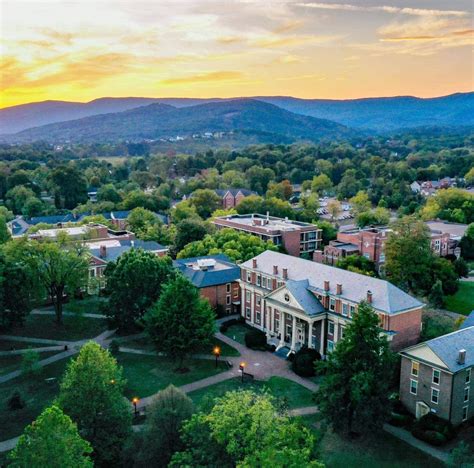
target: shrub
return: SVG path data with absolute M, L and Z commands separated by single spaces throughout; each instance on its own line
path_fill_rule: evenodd
M 117 356 L 120 350 L 120 345 L 118 341 L 114 339 L 110 342 L 109 349 L 110 353 L 114 356 Z
M 447 442 L 446 437 L 442 434 L 436 431 L 432 430 L 423 430 L 417 427 L 414 427 L 411 432 L 413 436 L 434 446 L 440 446 Z
M 411 425 L 413 418 L 408 415 L 403 414 L 399 414 L 395 412 L 392 412 L 390 418 L 388 422 L 391 425 L 398 427 L 408 427 Z
M 7 403 L 8 409 L 9 409 L 13 411 L 21 409 L 25 407 L 25 402 L 22 400 L 20 392 L 17 390 L 15 390 L 12 395 L 8 400 Z
M 439 446 L 454 438 L 456 434 L 456 432 L 452 424 L 449 422 L 440 418 L 433 413 L 429 413 L 413 423 L 412 434 L 416 437 L 433 445 Z
M 294 372 L 298 375 L 305 377 L 315 376 L 315 362 L 321 360 L 321 356 L 319 352 L 314 349 L 306 348 L 302 348 L 295 354 L 292 363 L 292 368 Z
M 234 325 L 245 323 L 245 319 L 243 317 L 239 316 L 238 318 L 229 319 L 221 324 L 219 329 L 221 333 L 225 333 L 228 329 L 230 327 Z
M 41 371 L 41 367 L 39 364 L 40 356 L 38 352 L 32 349 L 30 349 L 23 354 L 21 365 L 22 374 L 27 376 L 38 375 Z
M 266 343 L 266 337 L 265 333 L 260 330 L 254 329 L 248 331 L 245 335 L 245 343 L 248 348 L 255 349 L 265 349 Z

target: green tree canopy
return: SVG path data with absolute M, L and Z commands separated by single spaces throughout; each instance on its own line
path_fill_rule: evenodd
M 215 326 L 214 321 L 215 315 L 207 300 L 200 297 L 199 290 L 193 286 L 189 280 L 180 274 L 175 277 L 164 286 L 160 297 L 153 307 L 147 312 L 144 319 L 147 331 L 154 343 L 157 350 L 165 353 L 173 359 L 178 361 L 180 368 L 185 357 L 210 345 Z
M 283 217 L 287 217 L 291 218 L 294 214 L 293 210 L 288 202 L 275 197 L 265 198 L 255 195 L 251 195 L 246 197 L 237 205 L 236 209 L 239 214 L 243 214 L 256 213 L 265 214 L 268 212 L 270 216 Z
M 58 406 L 54 405 L 43 411 L 33 423 L 26 427 L 15 448 L 9 455 L 10 462 L 9 466 L 17 468 L 34 468 L 39 467 L 62 468 L 93 468 L 93 463 L 89 456 L 92 451 L 90 444 L 81 438 L 76 425 Z
M 380 333 L 379 318 L 369 304 L 362 301 L 352 321 L 344 330 L 344 337 L 337 344 L 336 348 L 329 356 L 327 361 L 322 361 L 316 365 L 324 367 L 325 377 L 315 396 L 321 414 L 336 432 L 347 432 L 356 431 L 362 433 L 367 432 L 382 425 L 389 413 L 390 409 L 388 397 L 391 378 L 393 370 L 393 356 L 390 351 L 386 336 Z
M 461 254 L 465 259 L 470 260 L 474 260 L 474 223 L 471 223 L 468 227 L 464 235 L 461 239 L 459 246 L 461 249 Z
M 210 217 L 211 213 L 221 206 L 222 202 L 220 197 L 216 193 L 214 190 L 206 189 L 197 189 L 192 195 L 189 199 L 190 205 L 195 207 L 196 211 L 201 218 L 206 219 Z
M 75 166 L 71 164 L 59 166 L 53 170 L 49 176 L 49 184 L 51 189 L 54 194 L 56 207 L 59 208 L 73 209 L 78 205 L 87 201 L 87 182 L 81 171 Z
M 120 256 L 116 262 L 111 262 L 106 266 L 105 274 L 107 281 L 107 289 L 109 293 L 109 298 L 105 308 L 106 315 L 111 318 L 116 326 L 124 330 L 133 328 L 137 321 L 142 318 L 145 312 L 159 297 L 163 286 L 173 273 L 172 263 L 169 257 L 159 257 L 150 252 L 146 252 L 141 249 L 132 249 Z
M 233 261 L 245 261 L 267 250 L 277 251 L 279 249 L 271 242 L 262 240 L 258 237 L 250 234 L 240 233 L 232 229 L 222 229 L 213 234 L 206 235 L 202 241 L 193 242 L 185 246 L 177 255 L 178 258 L 184 258 L 222 253 L 226 255 Z
M 118 462 L 124 442 L 131 432 L 131 409 L 124 397 L 123 392 L 125 382 L 122 376 L 122 370 L 110 353 L 98 344 L 91 341 L 83 346 L 77 358 L 70 362 L 60 385 L 60 392 L 56 403 L 64 410 L 77 425 L 82 436 L 91 443 L 94 450 L 94 461 L 97 466 L 112 466 Z

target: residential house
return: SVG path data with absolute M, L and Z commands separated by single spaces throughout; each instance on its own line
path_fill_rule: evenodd
M 279 349 L 286 348 L 286 354 L 293 353 L 303 346 L 316 349 L 323 355 L 331 352 L 343 336 L 345 327 L 350 323 L 361 301 L 365 300 L 373 307 L 380 319 L 381 331 L 386 334 L 393 349 L 398 350 L 404 347 L 419 342 L 423 304 L 387 281 L 272 251 L 266 251 L 241 265 L 241 277 L 240 281 L 242 301 L 241 314 L 249 324 L 265 332 L 269 343 L 274 344 Z
M 322 238 L 322 230 L 309 223 L 280 218 L 271 216 L 267 215 L 257 214 L 232 215 L 214 218 L 212 222 L 218 229 L 225 228 L 231 228 L 238 231 L 255 235 L 266 241 L 270 241 L 278 246 L 282 246 L 288 254 L 295 256 L 306 255 L 310 256 L 314 251 L 320 249 Z
M 457 425 L 474 417 L 473 387 L 474 371 L 474 326 L 472 325 L 449 334 L 413 346 L 401 351 L 400 400 L 412 414 L 419 418 L 430 412 Z
M 239 189 L 216 189 L 215 192 L 221 199 L 222 203 L 222 209 L 228 209 L 234 208 L 246 197 L 252 195 L 256 195 L 256 193 L 250 190 L 241 188 Z
M 457 186 L 456 179 L 447 177 L 437 180 L 419 181 L 415 181 L 409 185 L 413 193 L 417 193 L 423 195 L 421 196 L 428 197 L 433 195 L 439 190 Z
M 174 266 L 196 286 L 200 291 L 201 296 L 207 299 L 212 307 L 225 314 L 238 313 L 240 310 L 240 287 L 238 281 L 240 277 L 240 270 L 239 266 L 232 262 L 225 254 L 214 255 L 181 259 L 178 259 L 173 262 Z

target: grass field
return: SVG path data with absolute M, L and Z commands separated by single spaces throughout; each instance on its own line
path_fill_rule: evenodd
M 92 338 L 107 330 L 107 320 L 97 319 L 78 316 L 63 316 L 63 325 L 57 325 L 55 321 L 55 316 L 51 315 L 40 315 L 30 314 L 26 320 L 24 326 L 18 326 L 11 329 L 6 334 L 17 336 L 69 341 L 75 341 L 81 339 Z
M 342 438 L 336 434 L 328 432 L 322 436 L 315 426 L 318 420 L 318 415 L 310 415 L 299 419 L 314 432 L 318 445 L 319 458 L 327 468 L 424 468 L 442 468 L 445 464 L 410 446 L 382 430 L 370 437 L 364 439 L 348 440 Z
M 0 376 L 20 369 L 23 355 L 12 355 L 10 356 L 0 356 Z M 58 351 L 51 351 L 49 352 L 40 353 L 40 360 L 45 359 L 50 356 L 58 353 Z
M 204 360 L 190 359 L 183 364 L 190 369 L 188 373 L 179 373 L 175 372 L 177 364 L 164 357 L 159 357 L 142 355 L 127 353 L 120 353 L 117 359 L 119 364 L 123 366 L 124 370 L 124 375 L 128 382 L 125 393 L 128 398 L 133 396 L 144 397 L 151 395 L 171 384 L 178 387 L 194 381 L 202 379 L 221 372 L 225 369 L 222 364 L 216 369 L 214 360 Z
M 242 384 L 239 378 L 233 378 L 205 388 L 189 393 L 189 396 L 193 401 L 197 407 L 207 408 L 212 403 L 214 399 L 223 395 L 229 391 L 244 389 L 250 389 L 258 391 L 266 390 L 272 395 L 277 398 L 285 398 L 289 409 L 314 405 L 312 398 L 312 392 L 304 387 L 287 379 L 279 377 L 271 377 L 268 381 L 264 382 L 260 381 L 254 381 L 252 382 L 246 381 Z
M 106 298 L 100 297 L 95 295 L 89 296 L 83 299 L 74 299 L 63 305 L 64 311 L 69 312 L 78 313 L 76 314 L 89 313 L 100 314 L 100 305 L 108 301 Z
M 459 284 L 459 289 L 455 295 L 445 297 L 445 308 L 448 310 L 459 313 L 464 315 L 468 315 L 474 308 L 474 282 L 460 281 Z
M 248 326 L 244 324 L 237 324 L 230 326 L 226 332 L 223 334 L 233 339 L 241 344 L 245 345 L 245 334 L 252 329 Z
M 9 439 L 17 436 L 21 434 L 25 426 L 30 423 L 41 413 L 42 409 L 50 403 L 58 393 L 60 379 L 69 360 L 67 358 L 44 367 L 40 375 L 35 377 L 27 377 L 21 376 L 4 383 L 0 384 L 0 441 Z M 18 390 L 26 404 L 25 408 L 14 411 L 9 410 L 7 406 L 7 401 L 11 396 L 15 390 Z M 57 380 L 51 383 L 44 381 L 48 378 L 56 378 Z

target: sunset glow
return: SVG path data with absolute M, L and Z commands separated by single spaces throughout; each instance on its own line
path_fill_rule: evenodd
M 1 68 L 1 107 L 48 99 L 86 101 L 105 96 L 188 97 L 219 97 L 265 95 L 289 95 L 307 98 L 348 98 L 396 95 L 436 96 L 473 90 L 473 14 L 471 0 L 432 0 L 390 1 L 354 0 L 350 3 L 327 1 L 231 0 L 117 1 L 111 0 L 37 1 L 5 0 L 1 2 L 2 63 Z

